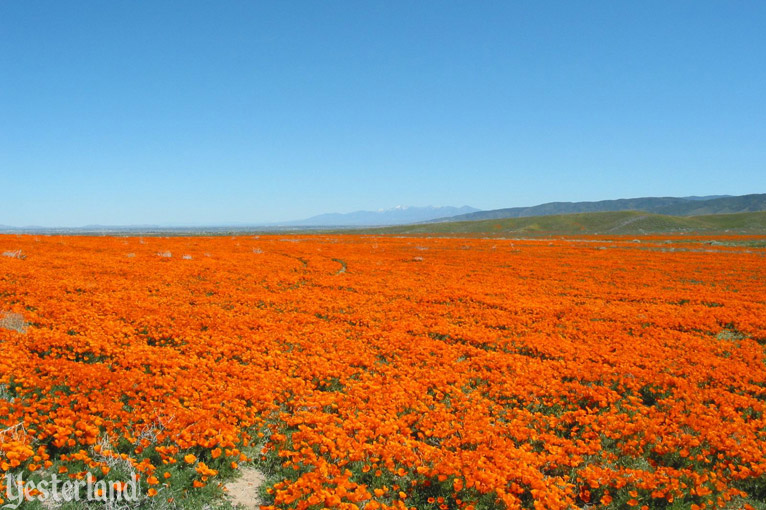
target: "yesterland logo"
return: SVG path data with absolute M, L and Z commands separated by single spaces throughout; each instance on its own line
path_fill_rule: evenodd
M 89 473 L 81 480 L 61 479 L 54 473 L 51 478 L 35 481 L 25 481 L 22 474 L 16 475 L 8 473 L 5 480 L 6 490 L 5 489 L 6 502 L 0 508 L 12 510 L 19 508 L 24 501 L 34 501 L 60 503 L 79 501 L 112 503 L 121 502 L 131 503 L 139 501 L 139 485 L 137 476 L 133 475 L 130 480 L 122 482 L 116 481 L 97 480 Z

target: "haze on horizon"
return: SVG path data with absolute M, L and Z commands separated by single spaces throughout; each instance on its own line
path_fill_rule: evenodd
M 271 223 L 328 213 L 386 209 L 398 206 L 472 206 L 483 210 L 557 201 L 589 201 L 650 196 L 735 195 L 766 192 L 766 65 L 766 41 L 761 31 L 766 22 L 766 4 L 755 2 L 533 2 L 291 2 L 51 2 L 0 2 L 0 224 L 74 227 L 83 225 Z

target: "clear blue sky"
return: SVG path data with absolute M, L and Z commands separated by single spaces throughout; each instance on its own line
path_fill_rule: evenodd
M 0 5 L 0 224 L 59 226 L 99 224 L 263 222 L 296 219 L 320 213 L 410 205 L 470 205 L 484 209 L 537 204 L 541 202 L 703 194 L 746 194 L 766 191 L 766 1 L 555 2 L 331 1 L 5 1 Z

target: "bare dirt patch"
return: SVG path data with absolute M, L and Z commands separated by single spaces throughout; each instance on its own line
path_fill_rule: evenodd
M 265 482 L 265 475 L 258 469 L 252 467 L 242 468 L 241 476 L 237 479 L 231 482 L 226 485 L 228 496 L 234 506 L 248 510 L 258 510 L 262 502 L 258 493 L 259 487 Z

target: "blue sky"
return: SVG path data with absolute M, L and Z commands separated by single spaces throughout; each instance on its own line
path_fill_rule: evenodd
M 0 11 L 0 225 L 56 225 L 263 222 L 296 219 L 316 214 L 409 205 L 467 205 L 487 209 L 560 201 L 766 192 L 766 3 L 757 1 L 559 2 L 397 2 L 113 1 L 3 1 Z

